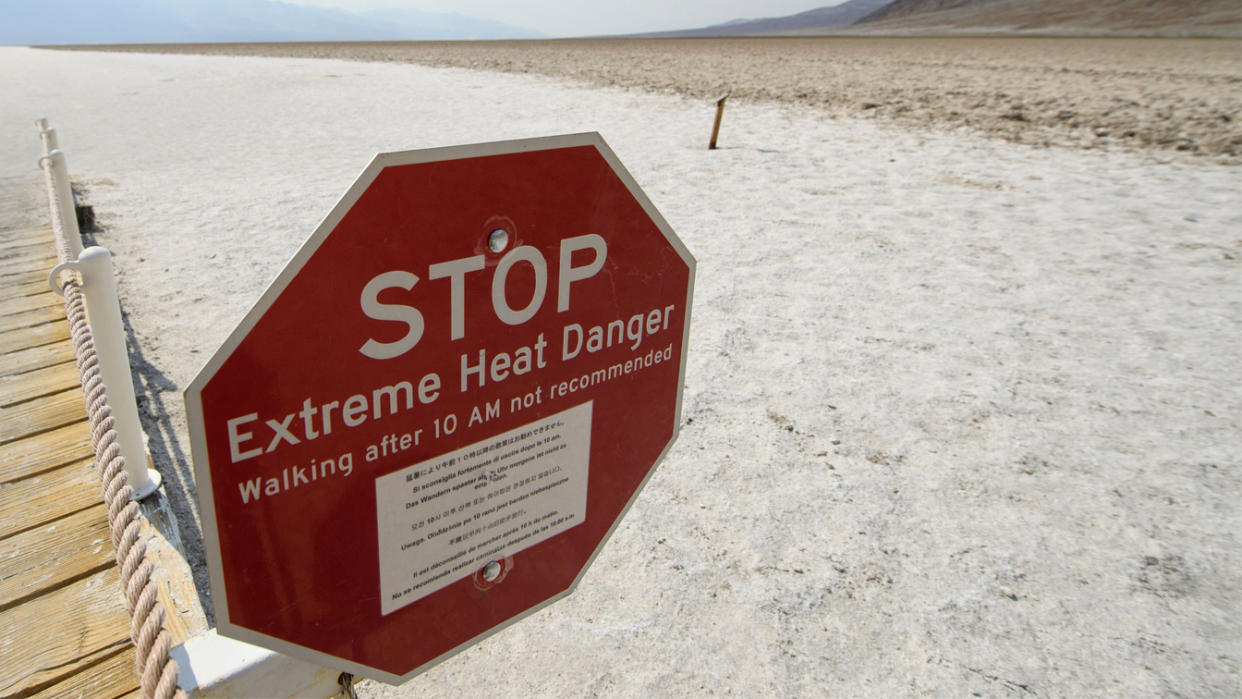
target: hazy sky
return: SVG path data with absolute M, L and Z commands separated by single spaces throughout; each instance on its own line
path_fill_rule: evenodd
M 433 12 L 455 12 L 508 23 L 554 36 L 569 36 L 628 33 L 696 27 L 728 21 L 732 19 L 783 16 L 822 6 L 840 4 L 841 0 L 670 0 L 284 0 L 295 3 L 358 10 L 392 7 L 404 7 Z

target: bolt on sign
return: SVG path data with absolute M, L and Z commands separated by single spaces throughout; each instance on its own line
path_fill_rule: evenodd
M 316 663 L 396 683 L 572 591 L 678 433 L 695 260 L 597 133 L 377 155 L 189 386 L 186 401 L 215 614 L 220 633 Z

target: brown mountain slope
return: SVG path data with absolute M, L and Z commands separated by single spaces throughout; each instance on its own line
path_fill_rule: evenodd
M 900 18 L 965 7 L 977 6 L 983 4 L 990 4 L 996 0 L 895 0 L 895 1 L 863 18 L 859 22 L 878 21 L 888 19 Z
M 1047 31 L 1063 30 L 1096 33 L 1204 34 L 1234 36 L 1242 35 L 1242 4 L 1237 0 L 897 0 L 861 19 L 858 24 L 876 30 L 906 30 L 933 29 Z

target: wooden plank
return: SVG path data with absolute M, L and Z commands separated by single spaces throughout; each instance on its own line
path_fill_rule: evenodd
M 42 282 L 46 284 L 50 272 L 55 263 L 49 266 L 44 266 L 21 268 L 5 265 L 0 267 L 0 286 L 6 286 Z
M 0 256 L 4 267 L 11 268 L 26 266 L 27 261 L 36 260 L 42 260 L 56 257 L 57 252 L 54 244 L 46 244 L 36 247 L 14 248 L 12 255 Z M 33 239 L 14 239 L 6 242 L 19 244 L 24 241 L 33 241 Z
M 70 388 L 81 387 L 77 364 L 70 352 L 70 357 L 62 363 L 41 367 L 22 373 L 4 376 L 0 374 L 0 407 L 5 407 L 24 401 L 62 391 Z M 4 361 L 4 355 L 0 355 L 0 362 Z
M 54 248 L 54 237 L 50 232 L 38 232 L 30 230 L 23 231 L 19 230 L 0 235 L 0 257 L 2 252 L 11 249 L 19 249 L 27 246 L 40 245 L 49 248 Z
M 14 226 L 7 222 L 0 225 L 0 240 L 16 239 L 37 236 L 41 236 L 50 241 L 54 238 L 53 229 L 42 225 L 24 225 Z M 35 198 L 29 198 L 25 203 L 41 209 L 48 206 L 48 202 L 41 193 L 43 186 L 39 186 L 40 193 L 35 195 Z
M 26 255 L 16 258 L 5 260 L 3 265 L 0 265 L 0 276 L 11 282 L 16 277 L 24 277 L 23 281 L 36 281 L 41 276 L 46 279 L 50 271 L 59 261 L 54 251 L 48 250 L 45 255 L 33 256 Z
M 11 673 L 15 679 L 13 691 L 7 691 L 0 685 L 0 697 L 7 699 L 24 698 L 51 686 L 70 680 L 75 676 L 84 673 L 88 673 L 90 669 L 117 653 L 126 651 L 133 652 L 133 643 L 118 642 L 112 645 L 92 651 L 83 651 L 81 656 L 72 660 L 63 668 L 49 667 L 40 672 L 27 674 L 34 676 L 21 677 L 15 670 Z M 0 684 L 4 681 L 7 668 L 0 668 Z M 85 675 L 89 680 L 89 674 Z
M 159 598 L 166 611 L 165 625 L 175 645 L 181 644 L 193 637 L 206 632 L 209 628 L 193 579 L 193 574 L 183 552 L 165 534 L 171 534 L 176 538 L 176 519 L 166 498 L 149 499 L 143 509 L 145 516 L 141 521 L 141 538 L 147 542 L 147 555 L 155 567 Z
M 19 236 L 0 242 L 0 264 L 7 258 L 43 252 L 54 249 L 54 242 L 50 239 L 46 239 L 32 234 L 31 236 Z
M 50 306 L 42 308 L 8 315 L 0 316 L 0 333 L 27 328 L 38 325 L 56 321 L 67 322 L 64 306 Z
M 64 341 L 16 350 L 0 354 L 0 376 L 7 378 L 15 378 L 25 373 L 67 363 L 76 364 L 76 357 L 72 342 Z M 0 406 L 9 403 L 0 396 Z
M 58 588 L 71 581 L 116 565 L 105 505 L 101 503 L 46 524 L 0 540 L 0 560 L 4 560 L 4 567 L 0 574 L 0 610 Z
M 0 484 L 0 539 L 5 539 L 21 531 L 46 524 L 102 502 L 102 492 L 98 474 L 91 459 L 85 459 L 31 477 Z
M 49 686 L 31 695 L 32 699 L 80 699 L 113 698 L 128 696 L 141 697 L 140 685 L 136 671 L 134 650 L 131 646 L 106 656 L 99 662 L 69 677 L 63 681 Z
M 87 419 L 83 394 L 80 389 L 71 389 L 7 407 L 0 407 L 0 445 L 19 440 L 50 430 Z
M 0 647 L 4 661 L 0 666 L 0 696 L 19 696 L 60 681 L 98 662 L 129 645 L 129 618 L 119 586 L 119 573 L 114 566 L 0 613 Z
M 70 339 L 70 328 L 67 320 L 62 313 L 58 319 L 33 326 L 5 332 L 0 332 L 0 352 L 8 352 L 26 348 L 39 346 L 63 340 Z
M 5 284 L 0 290 L 0 299 L 9 299 L 38 294 L 51 289 L 45 280 L 16 284 Z
M 0 240 L 18 239 L 30 236 L 35 229 L 27 225 L 14 225 L 4 222 L 0 224 Z M 48 230 L 48 236 L 53 235 Z
M 28 226 L 12 226 L 8 224 L 0 224 L 0 241 L 7 242 L 16 242 L 34 239 L 41 239 L 47 241 L 49 245 L 54 243 L 54 234 L 51 229 L 44 229 Z
M 59 262 L 53 249 L 22 253 L 3 260 L 3 265 L 6 270 L 44 270 L 44 276 Z
M 43 243 L 43 245 L 51 245 L 52 241 L 52 231 L 34 231 L 27 227 L 27 230 L 4 235 L 0 241 L 0 247 L 7 247 L 21 245 L 35 245 L 35 243 Z
M 163 561 L 153 559 L 153 563 L 157 566 L 158 597 L 165 610 L 164 628 L 169 632 L 173 646 L 182 645 L 192 637 L 204 633 L 209 629 L 191 575 L 166 574 Z
M 64 303 L 61 297 L 52 292 L 49 288 L 45 287 L 46 291 L 37 294 L 4 300 L 0 300 L 0 315 L 7 315 L 50 307 L 58 307 L 63 308 Z
M 0 483 L 12 482 L 68 464 L 94 458 L 89 430 L 84 423 L 78 423 L 6 444 L 0 450 Z

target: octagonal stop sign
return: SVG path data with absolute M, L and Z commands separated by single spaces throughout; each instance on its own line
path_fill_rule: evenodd
M 186 400 L 215 614 L 220 633 L 317 663 L 392 682 L 403 680 L 483 636 L 571 592 L 674 438 L 678 428 L 694 268 L 692 257 L 597 133 L 377 155 L 187 389 Z

